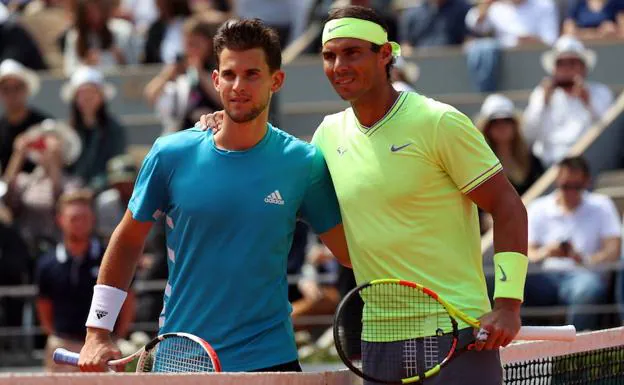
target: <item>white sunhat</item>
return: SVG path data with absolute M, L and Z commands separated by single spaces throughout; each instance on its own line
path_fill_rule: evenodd
M 70 103 L 74 99 L 76 91 L 82 86 L 86 84 L 92 84 L 98 86 L 101 90 L 106 100 L 111 100 L 116 94 L 116 89 L 114 85 L 105 81 L 103 74 L 99 71 L 91 67 L 83 66 L 73 73 L 69 81 L 65 83 L 61 89 L 61 97 L 66 103 Z
M 44 135 L 56 134 L 61 140 L 63 148 L 62 152 L 63 162 L 67 165 L 71 165 L 78 159 L 82 152 L 82 142 L 76 130 L 68 125 L 60 121 L 51 119 L 46 119 L 41 122 L 30 127 L 23 134 L 35 139 Z M 39 151 L 32 149 L 27 152 L 28 159 L 34 163 L 39 164 L 41 154 Z
M 486 120 L 499 119 L 512 118 L 516 116 L 515 106 L 511 100 L 505 96 L 500 94 L 490 94 L 484 101 L 480 110 L 480 116 Z
M 38 75 L 33 71 L 24 66 L 24 65 L 13 59 L 4 59 L 0 65 L 0 82 L 5 79 L 10 78 L 18 79 L 26 84 L 29 91 L 29 95 L 32 96 L 39 92 L 40 86 L 40 81 Z
M 496 119 L 505 119 L 510 118 L 520 122 L 520 114 L 516 109 L 514 103 L 507 97 L 501 94 L 491 94 L 484 100 L 479 113 L 475 120 L 475 125 L 479 130 L 483 132 L 491 120 Z
M 595 51 L 585 48 L 582 42 L 572 36 L 564 35 L 559 38 L 552 49 L 542 54 L 541 61 L 543 68 L 547 73 L 552 74 L 554 70 L 557 59 L 563 56 L 575 57 L 581 60 L 590 71 L 594 68 L 597 60 L 597 57 Z

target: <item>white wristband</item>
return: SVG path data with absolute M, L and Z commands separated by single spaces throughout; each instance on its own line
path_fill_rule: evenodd
M 88 317 L 87 316 L 86 326 L 89 327 L 99 328 L 108 330 L 112 332 L 121 309 L 127 295 L 125 291 L 106 285 L 95 285 L 91 306 Z

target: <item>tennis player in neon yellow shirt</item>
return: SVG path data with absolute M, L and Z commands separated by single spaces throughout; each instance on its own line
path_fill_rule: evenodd
M 313 142 L 323 153 L 330 171 L 339 201 L 353 269 L 358 283 L 380 278 L 397 278 L 417 282 L 431 288 L 464 312 L 481 319 L 482 327 L 490 332 L 488 340 L 472 351 L 460 355 L 440 374 L 428 380 L 427 384 L 497 385 L 502 383 L 502 372 L 497 348 L 508 344 L 520 328 L 520 311 L 527 266 L 527 226 L 526 211 L 522 201 L 504 175 L 501 164 L 470 120 L 454 108 L 418 94 L 394 90 L 388 78 L 388 67 L 400 50 L 396 43 L 387 41 L 386 27 L 372 9 L 350 6 L 333 10 L 324 28 L 322 55 L 325 74 L 339 96 L 351 103 L 351 108 L 325 118 L 315 133 Z M 496 275 L 494 310 L 490 308 L 482 266 L 477 205 L 493 216 Z M 460 333 L 460 346 L 474 341 L 472 328 L 464 328 Z M 202 116 L 201 125 L 214 127 L 216 116 Z M 374 347 L 367 353 L 383 355 L 389 353 Z
M 313 143 L 322 150 L 331 173 L 341 208 L 353 268 L 358 284 L 380 278 L 398 278 L 417 282 L 431 288 L 466 313 L 481 319 L 483 327 L 490 332 L 488 340 L 475 351 L 459 356 L 452 364 L 455 368 L 448 368 L 428 384 L 500 384 L 502 380 L 497 348 L 508 344 L 520 328 L 520 311 L 527 265 L 527 227 L 526 210 L 520 198 L 503 173 L 501 164 L 469 118 L 452 107 L 415 93 L 395 91 L 387 77 L 387 67 L 400 52 L 398 45 L 389 41 L 381 19 L 370 9 L 352 6 L 333 10 L 324 28 L 322 53 L 324 72 L 339 96 L 351 103 L 351 108 L 325 118 L 315 133 Z M 494 308 L 491 312 L 482 266 L 477 205 L 493 216 L 497 272 Z M 472 339 L 472 330 L 464 329 L 465 340 Z

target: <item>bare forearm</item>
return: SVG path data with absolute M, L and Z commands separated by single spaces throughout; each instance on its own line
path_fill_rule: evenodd
M 528 225 L 526 209 L 520 200 L 508 202 L 510 200 L 502 200 L 492 214 L 494 225 L 494 246 L 495 252 L 511 251 L 521 253 L 527 255 L 528 239 Z
M 606 262 L 613 262 L 617 261 L 620 255 L 620 248 L 619 244 L 609 244 L 604 247 L 596 253 L 590 257 L 590 264 L 594 265 Z
M 39 320 L 42 328 L 47 335 L 51 335 L 54 331 L 53 320 L 53 309 L 50 301 L 46 299 L 38 299 L 36 303 L 36 307 Z
M 161 72 L 149 82 L 146 86 L 144 93 L 147 100 L 150 105 L 155 104 L 157 100 L 163 92 L 164 88 L 169 80 L 169 73 Z
M 132 240 L 130 234 L 123 234 L 118 227 L 111 237 L 110 243 L 104 255 L 98 278 L 97 283 L 114 287 L 127 291 L 133 276 L 138 261 L 143 249 L 143 244 Z

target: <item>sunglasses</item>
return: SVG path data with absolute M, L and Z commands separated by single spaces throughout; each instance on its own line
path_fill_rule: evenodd
M 570 190 L 579 191 L 584 189 L 586 185 L 582 184 L 573 184 L 569 183 L 571 184 L 563 184 L 559 186 L 558 185 L 559 189 L 564 190 Z

